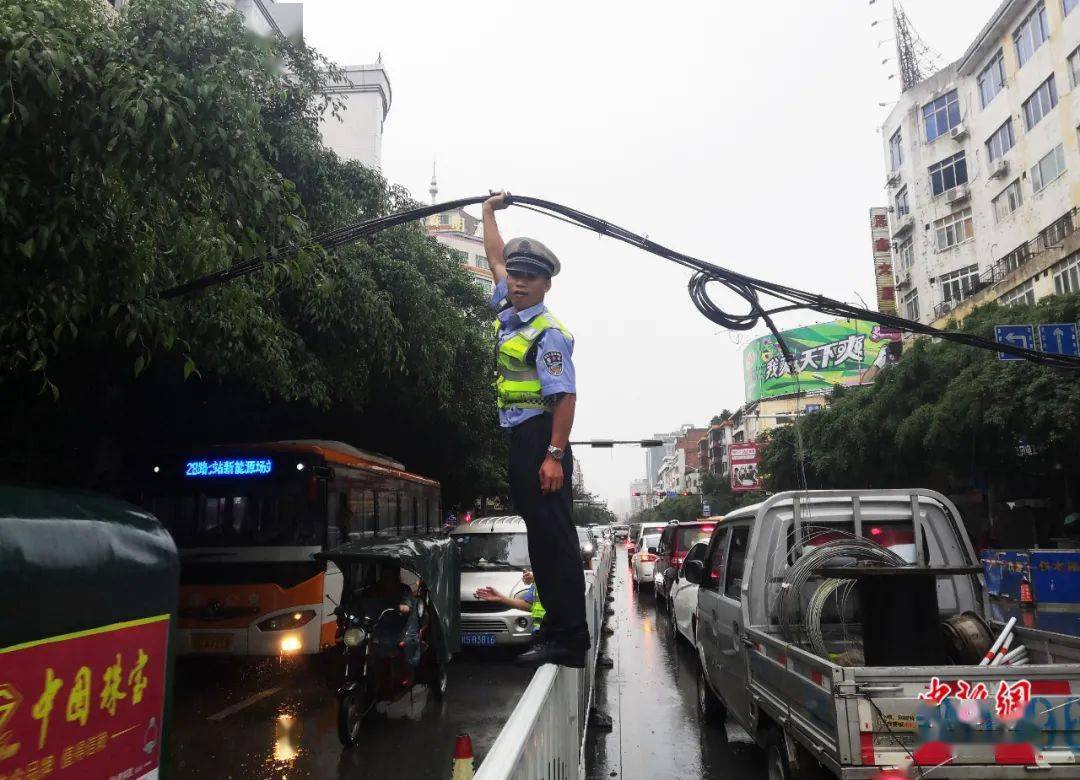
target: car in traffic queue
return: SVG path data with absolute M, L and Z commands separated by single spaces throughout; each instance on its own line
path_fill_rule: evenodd
M 640 525 L 640 530 L 635 543 L 635 551 L 630 557 L 630 563 L 632 587 L 637 590 L 643 585 L 647 587 L 652 586 L 656 570 L 656 562 L 658 558 L 656 552 L 660 537 L 667 524 L 663 523 L 649 523 Z
M 627 538 L 629 531 L 629 526 L 625 524 L 610 525 L 612 532 L 612 537 L 613 541 L 624 540 Z
M 693 645 L 696 640 L 696 614 L 698 598 L 698 584 L 688 580 L 683 576 L 681 567 L 674 574 L 666 597 L 672 637 L 677 640 L 680 635 Z M 709 536 L 702 541 L 695 543 L 686 554 L 683 560 L 684 564 L 696 561 L 704 562 L 708 553 Z
M 657 550 L 656 575 L 653 579 L 657 606 L 666 606 L 668 602 L 668 591 L 674 575 L 681 569 L 683 561 L 691 547 L 698 542 L 709 540 L 718 520 L 723 519 L 718 517 L 712 519 L 692 521 L 673 521 L 663 530 Z
M 461 610 L 460 632 L 462 647 L 528 646 L 533 630 L 533 620 L 529 612 L 510 607 L 498 602 L 478 599 L 475 594 L 480 587 L 491 587 L 510 598 L 520 598 L 530 587 L 524 583 L 523 572 L 530 567 L 525 520 L 519 515 L 476 518 L 466 525 L 458 526 L 449 534 L 461 554 L 461 581 L 460 588 Z
M 589 527 L 576 526 L 575 529 L 577 533 L 579 543 L 579 547 L 582 557 L 584 568 L 590 570 L 593 566 L 593 559 L 599 552 L 600 542 Z
M 626 538 L 626 546 L 628 555 L 632 555 L 636 550 L 636 541 L 640 531 L 641 523 L 633 523 L 628 526 Z

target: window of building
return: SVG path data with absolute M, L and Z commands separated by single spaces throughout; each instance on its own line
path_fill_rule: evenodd
M 1069 55 L 1067 61 L 1070 78 L 1070 83 L 1072 87 L 1080 86 L 1080 48 L 1078 48 Z
M 903 161 L 902 137 L 901 130 L 897 129 L 894 134 L 890 137 L 889 144 L 889 150 L 891 170 L 894 171 L 898 170 Z
M 911 268 L 914 261 L 913 244 L 910 239 L 901 244 L 897 251 L 899 263 L 902 270 L 907 270 Z
M 918 289 L 914 289 L 903 296 L 902 303 L 906 317 L 911 320 L 918 321 L 920 316 L 919 299 Z
M 937 163 L 929 168 L 933 196 L 938 196 L 960 184 L 965 184 L 968 180 L 966 165 L 966 157 L 964 152 L 960 152 Z
M 1057 105 L 1058 100 L 1055 79 L 1053 75 L 1041 84 L 1023 104 L 1026 127 L 1029 131 Z
M 1011 118 L 1005 121 L 992 135 L 986 142 L 989 161 L 993 161 L 1001 157 L 1011 149 L 1015 142 Z
M 1080 2 L 1080 0 L 1062 0 L 1063 11 L 1063 15 L 1068 15 Z
M 1034 53 L 1049 37 L 1049 31 L 1045 6 L 1041 1 L 1014 32 L 1013 37 L 1020 68 L 1032 57 Z
M 942 300 L 947 303 L 956 303 L 970 296 L 978 284 L 978 265 L 973 265 L 941 275 L 938 279 L 942 295 Z
M 1028 279 L 1028 281 L 1001 296 L 997 302 L 1003 305 L 1030 304 L 1035 304 L 1035 295 L 1033 281 Z
M 480 278 L 476 278 L 475 281 L 480 288 L 485 294 L 490 295 L 494 293 L 494 283 L 490 280 Z
M 973 232 L 972 210 L 968 207 L 934 222 L 934 227 L 938 251 L 943 251 L 973 238 Z
M 1039 161 L 1031 170 L 1032 183 L 1034 192 L 1039 192 L 1066 171 L 1063 147 L 1060 143 Z
M 1022 193 L 1020 179 L 1017 178 L 999 193 L 992 201 L 993 210 L 996 222 L 999 222 L 1013 213 L 1022 205 Z
M 450 224 L 450 218 L 449 214 L 444 213 L 439 215 L 439 225 L 446 226 Z
M 955 89 L 923 106 L 923 115 L 926 132 L 926 139 L 929 143 L 959 124 L 961 120 L 958 94 Z
M 453 249 L 450 249 L 449 252 L 451 256 L 461 264 L 468 264 L 468 255 L 465 251 Z
M 910 212 L 908 200 L 908 191 L 906 186 L 900 189 L 895 197 L 895 207 L 898 218 L 908 215 Z
M 999 49 L 990 62 L 980 73 L 977 80 L 982 107 L 986 107 L 1001 90 L 1005 84 L 1005 74 L 1002 50 Z
M 476 255 L 476 266 L 482 269 L 490 270 L 490 264 L 487 259 L 485 255 Z
M 1080 253 L 1076 253 L 1052 267 L 1055 290 L 1057 294 L 1080 292 Z

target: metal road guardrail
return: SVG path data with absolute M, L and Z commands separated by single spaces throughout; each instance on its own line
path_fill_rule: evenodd
M 586 572 L 586 594 L 587 616 L 592 643 L 584 670 L 548 665 L 539 668 L 475 774 L 475 780 L 567 780 L 584 777 L 583 753 L 587 719 L 591 705 L 608 587 L 608 576 L 614 563 L 614 543 L 603 544 L 594 570 Z

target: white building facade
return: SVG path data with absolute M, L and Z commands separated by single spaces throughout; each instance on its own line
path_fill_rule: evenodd
M 975 305 L 988 301 L 1031 302 L 1050 294 L 1080 290 L 1076 208 L 1080 202 L 1080 49 L 1080 14 L 1075 10 L 1079 0 L 1004 0 L 961 59 L 904 92 L 882 127 L 889 199 L 891 243 L 898 313 L 908 318 L 939 325 L 954 317 L 961 318 Z
M 381 146 L 384 124 L 390 108 L 392 95 L 389 78 L 380 58 L 376 64 L 343 67 L 344 78 L 328 90 L 328 94 L 342 104 L 336 117 L 328 110 L 320 120 L 320 131 L 325 145 L 346 160 L 357 161 L 370 168 L 377 169 L 381 168 Z M 295 43 L 303 42 L 303 4 L 299 2 L 276 2 L 272 0 L 229 0 L 244 18 L 249 29 L 261 36 L 282 36 Z
M 482 222 L 461 208 L 429 216 L 425 219 L 424 224 L 427 233 L 440 243 L 446 246 L 485 294 L 490 296 L 494 291 L 495 284 L 483 243 Z M 434 171 L 429 190 L 432 203 L 437 202 L 438 188 Z

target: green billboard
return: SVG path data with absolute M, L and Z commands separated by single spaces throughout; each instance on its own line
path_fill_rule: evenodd
M 831 322 L 783 331 L 781 335 L 794 359 L 794 374 L 788 371 L 775 337 L 770 334 L 754 340 L 744 350 L 744 379 L 746 400 L 750 402 L 760 399 L 795 393 L 827 390 L 836 385 L 850 386 L 872 382 L 886 363 L 894 359 L 895 350 L 887 350 L 888 345 L 901 340 L 900 332 L 869 322 L 852 320 L 837 320 Z

